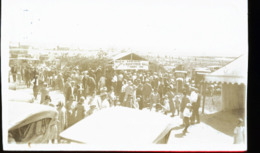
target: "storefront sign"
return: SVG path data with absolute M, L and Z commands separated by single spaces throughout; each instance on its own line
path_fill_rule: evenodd
M 148 70 L 149 68 L 149 61 L 132 60 L 117 60 L 115 61 L 114 62 L 114 70 Z

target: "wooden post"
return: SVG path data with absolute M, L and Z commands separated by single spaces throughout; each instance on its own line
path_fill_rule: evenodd
M 203 99 L 202 112 L 203 115 L 204 113 L 205 102 L 206 96 L 206 84 L 207 83 L 203 82 L 203 91 L 202 89 Z

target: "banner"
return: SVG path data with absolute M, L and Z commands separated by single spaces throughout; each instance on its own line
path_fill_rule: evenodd
M 149 68 L 149 61 L 145 61 L 133 60 L 118 60 L 114 61 L 114 70 L 148 70 Z

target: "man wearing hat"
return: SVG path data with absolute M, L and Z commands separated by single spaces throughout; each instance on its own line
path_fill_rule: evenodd
M 129 96 L 132 96 L 133 98 L 133 93 L 134 91 L 133 86 L 131 81 L 128 81 L 128 85 L 126 86 L 125 91 L 124 102 L 126 102 L 127 101 Z
M 96 90 L 96 83 L 95 79 L 91 76 L 89 76 L 87 81 L 87 85 L 89 88 L 89 94 L 92 95 Z
M 58 135 L 64 130 L 67 124 L 67 115 L 66 110 L 63 103 L 60 101 L 59 101 L 57 105 L 56 104 L 56 108 L 58 113 L 58 122 L 59 120 L 58 125 Z M 58 137 L 58 141 L 60 144 L 60 137 Z
M 83 104 L 85 100 L 86 99 L 82 96 L 77 104 L 77 105 L 75 109 L 75 123 L 81 120 L 85 117 L 85 108 Z
M 146 79 L 146 81 L 144 85 L 143 86 L 142 92 L 143 96 L 143 103 L 144 103 L 143 107 L 148 107 L 147 104 L 149 100 L 152 90 L 152 88 L 151 84 L 150 84 L 148 79 Z
M 48 83 L 44 82 L 43 87 L 41 90 L 41 97 L 40 104 L 43 104 L 45 101 L 45 96 L 48 95 L 49 95 L 49 89 L 47 88 L 47 84 Z
M 199 109 L 201 100 L 201 96 L 198 92 L 198 90 L 199 89 L 195 88 L 190 89 L 192 90 L 190 98 L 192 106 L 192 112 L 191 123 L 194 124 L 195 122 L 196 119 L 198 124 L 199 123 L 200 123 Z
M 165 94 L 167 94 L 169 98 L 169 102 L 170 108 L 172 114 L 171 117 L 174 117 L 175 115 L 175 108 L 173 98 L 174 100 L 174 96 L 173 87 L 174 89 L 173 85 L 170 85 L 167 90 L 167 93 Z
M 38 75 L 36 75 L 33 83 L 33 91 L 35 99 L 37 99 L 39 87 L 39 84 Z

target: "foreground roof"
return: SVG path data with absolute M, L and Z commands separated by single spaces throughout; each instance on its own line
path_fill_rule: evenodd
M 72 140 L 78 142 L 90 144 L 146 144 L 158 143 L 170 130 L 172 126 L 172 118 L 162 114 L 163 113 L 152 112 L 149 110 L 140 110 L 124 107 L 112 107 L 99 111 L 92 115 L 80 121 L 64 131 L 60 135 L 61 137 Z

